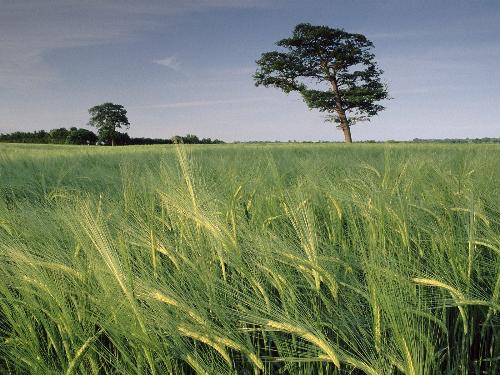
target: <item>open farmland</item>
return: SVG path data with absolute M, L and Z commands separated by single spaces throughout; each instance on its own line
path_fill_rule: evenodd
M 500 372 L 500 145 L 285 145 L 133 146 L 122 148 L 101 147 L 0 145 L 0 373 L 15 374 L 147 374 L 460 374 L 471 373 L 494 374 Z

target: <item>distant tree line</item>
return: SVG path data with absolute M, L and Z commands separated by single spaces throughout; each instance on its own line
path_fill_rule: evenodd
M 88 145 L 102 144 L 104 145 L 110 143 L 106 140 L 100 139 L 95 133 L 87 129 L 72 127 L 69 130 L 63 127 L 47 131 L 43 130 L 31 132 L 18 131 L 10 133 L 0 133 L 0 142 L 17 143 L 57 144 Z M 140 145 L 163 144 L 181 143 L 188 144 L 220 144 L 225 142 L 218 139 L 204 138 L 201 139 L 195 135 L 189 134 L 185 136 L 180 136 L 176 135 L 169 139 L 138 137 L 131 137 L 126 133 L 116 132 L 115 139 L 115 144 L 120 145 Z
M 451 144 L 458 143 L 462 144 L 469 143 L 500 143 L 500 138 L 483 137 L 485 138 L 455 138 L 433 139 L 425 139 L 415 138 L 409 141 L 403 141 L 395 140 L 391 139 L 383 141 L 370 140 L 358 141 L 355 143 L 446 143 Z
M 377 141 L 375 140 L 366 140 L 352 142 L 362 144 L 366 143 L 371 144 L 398 143 L 406 144 L 409 143 L 450 143 L 448 144 L 457 143 L 463 144 L 468 143 L 500 143 L 500 138 L 483 137 L 485 138 L 476 138 L 454 139 L 444 138 L 446 139 L 422 139 L 416 138 L 412 140 L 392 140 L 394 139 Z M 252 140 L 250 141 L 234 141 L 233 144 L 268 144 L 272 143 L 277 144 L 298 143 L 307 144 L 317 144 L 324 143 L 326 144 L 343 143 L 338 141 L 323 140 L 313 141 L 304 141 L 290 140 L 286 141 L 274 140 L 275 141 L 267 140 Z
M 59 144 L 95 144 L 98 139 L 97 135 L 88 129 L 72 127 L 69 130 L 63 127 L 48 131 L 43 130 L 31 132 L 18 131 L 10 133 L 0 133 L 0 142 L 25 143 Z
M 414 138 L 412 142 L 417 143 L 500 143 L 500 138 L 482 137 L 484 138 L 473 138 L 457 139 L 453 138 L 437 139 L 424 139 Z
M 184 136 L 175 135 L 169 139 L 154 138 L 136 137 L 131 137 L 126 133 L 116 132 L 115 139 L 115 143 L 119 145 L 133 145 L 168 144 L 178 143 L 189 144 L 223 144 L 224 142 L 218 139 L 204 138 L 201 139 L 197 136 L 192 134 L 188 134 Z
M 106 145 L 111 143 L 109 141 L 100 139 L 95 133 L 87 129 L 72 127 L 69 130 L 65 128 L 58 128 L 47 131 L 43 130 L 31 132 L 26 132 L 18 131 L 10 133 L 0 133 L 0 142 L 9 143 L 23 143 L 56 144 L 90 145 L 101 144 Z M 141 137 L 131 137 L 126 133 L 116 132 L 115 141 L 116 145 L 142 145 L 165 144 L 179 143 L 188 144 L 220 144 L 225 143 L 219 139 L 203 138 L 201 139 L 195 135 L 191 134 L 184 136 L 175 135 L 169 139 Z M 437 139 L 424 139 L 416 138 L 411 141 L 399 141 L 395 140 L 379 141 L 371 140 L 359 141 L 355 143 L 500 143 L 500 138 L 483 137 L 485 138 L 473 138 L 457 139 L 453 138 Z M 245 142 L 237 141 L 233 143 L 339 143 L 330 141 L 302 141 L 291 140 L 287 141 L 247 141 Z

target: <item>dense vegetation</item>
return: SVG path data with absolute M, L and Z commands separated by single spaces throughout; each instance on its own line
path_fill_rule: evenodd
M 0 133 L 0 142 L 23 143 L 31 143 L 46 144 L 50 143 L 57 144 L 95 144 L 98 138 L 95 133 L 87 129 L 72 127 L 69 129 L 63 128 L 58 128 L 47 131 L 43 130 L 31 132 L 17 131 L 10 133 Z
M 44 130 L 29 132 L 18 131 L 10 133 L 0 133 L 0 142 L 11 143 L 59 144 L 86 145 L 90 144 L 93 145 L 98 141 L 103 144 L 107 144 L 94 133 L 88 129 L 72 127 L 69 130 L 65 128 L 59 128 L 53 129 L 48 132 Z M 199 139 L 196 135 L 188 134 L 185 136 L 174 136 L 169 139 L 138 137 L 131 137 L 126 133 L 115 132 L 115 139 L 117 145 L 136 145 L 181 143 L 190 144 L 216 144 L 225 143 L 217 139 L 205 138 Z
M 258 374 L 497 374 L 500 369 L 500 197 L 500 147 L 494 145 L 283 145 L 166 146 L 118 148 L 0 144 L 0 373 L 167 374 Z

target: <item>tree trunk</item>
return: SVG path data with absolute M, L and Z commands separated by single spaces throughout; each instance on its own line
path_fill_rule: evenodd
M 335 76 L 333 75 L 330 80 L 332 87 L 332 91 L 335 97 L 335 101 L 336 105 L 335 111 L 336 111 L 340 121 L 340 127 L 344 133 L 344 137 L 345 143 L 352 143 L 352 140 L 350 128 L 346 114 L 344 109 L 342 105 L 342 100 L 339 92 L 338 85 L 337 81 Z
M 115 146 L 115 141 L 113 137 L 111 140 L 111 146 Z
M 345 143 L 352 143 L 352 140 L 350 128 L 348 125 L 345 127 L 342 126 L 342 131 L 343 129 Z

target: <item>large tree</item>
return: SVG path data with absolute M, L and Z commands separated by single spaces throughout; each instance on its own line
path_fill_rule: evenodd
M 99 139 L 109 142 L 109 140 L 114 147 L 117 134 L 117 129 L 122 128 L 129 129 L 130 124 L 126 115 L 128 113 L 123 106 L 108 102 L 93 107 L 88 110 L 91 117 L 88 125 L 96 127 L 98 131 Z
M 350 127 L 356 122 L 366 120 L 385 108 L 377 102 L 388 98 L 387 88 L 381 81 L 382 70 L 378 68 L 372 52 L 373 44 L 363 34 L 352 34 L 339 29 L 302 23 L 295 27 L 292 37 L 280 40 L 276 43 L 284 50 L 264 53 L 257 62 L 258 68 L 254 76 L 256 85 L 277 87 L 287 93 L 294 91 L 299 92 L 310 109 L 316 109 L 327 114 L 326 119 L 337 123 L 344 134 L 345 142 L 352 143 Z

